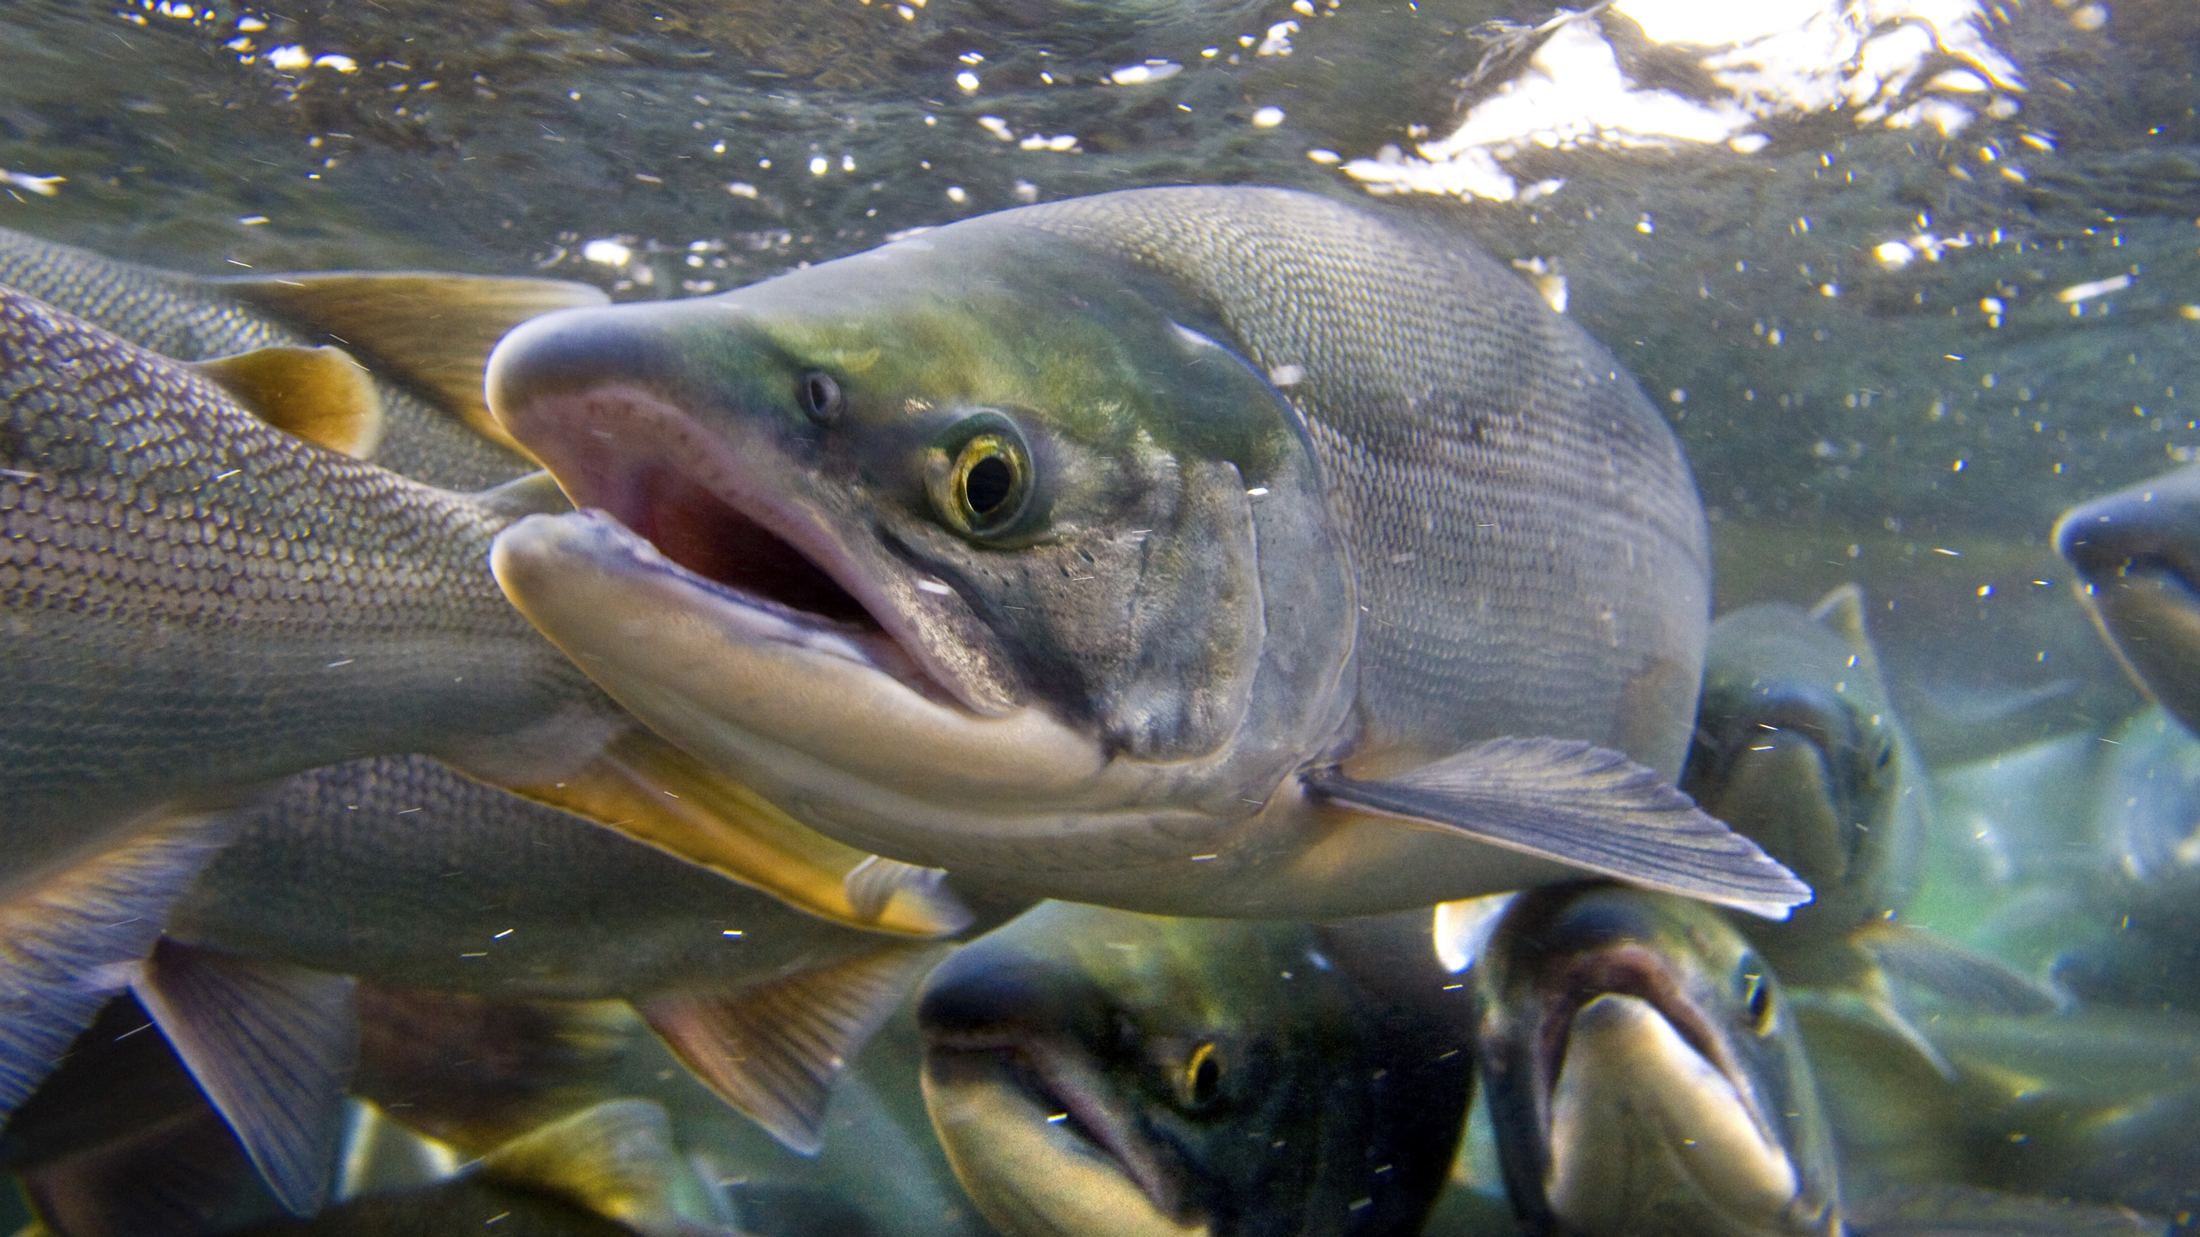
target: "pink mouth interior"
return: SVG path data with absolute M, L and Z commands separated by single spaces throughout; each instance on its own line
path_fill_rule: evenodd
M 879 632 L 882 626 L 855 598 L 796 549 L 676 469 L 659 465 L 644 467 L 618 487 L 623 503 L 597 503 L 672 561 L 706 579 L 830 622 Z

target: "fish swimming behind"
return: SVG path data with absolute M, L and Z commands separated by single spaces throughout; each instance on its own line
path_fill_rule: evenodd
M 555 643 L 654 729 L 821 831 L 862 849 L 1031 893 L 1167 914 L 1324 918 L 1385 911 L 1595 872 L 1779 916 L 1809 890 L 1674 789 L 1699 683 L 1708 600 L 1705 520 L 1674 436 L 1606 351 L 1461 238 L 1313 196 L 1251 187 L 1134 190 L 986 215 L 716 297 L 547 314 L 506 336 L 489 363 L 490 409 L 586 511 L 521 521 L 498 538 L 492 563 L 508 595 Z

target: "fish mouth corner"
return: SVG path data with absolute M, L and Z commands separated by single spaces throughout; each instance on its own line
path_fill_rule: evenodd
M 610 521 L 648 546 L 686 584 L 709 595 L 711 607 L 757 611 L 771 622 L 826 640 L 925 699 L 981 716 L 1002 715 L 1001 703 L 934 653 L 916 618 L 894 601 L 894 588 L 821 517 L 760 482 L 755 463 L 670 401 L 638 385 L 610 384 L 578 392 L 533 396 L 517 410 L 500 408 L 497 415 L 543 460 L 577 507 Z
M 1109 1195 L 1107 1237 L 1204 1237 L 1210 1226 L 1196 1215 L 1174 1159 L 1145 1133 L 1132 1108 L 1074 1045 L 1053 1043 L 1045 1036 L 1005 1038 L 961 1035 L 927 1044 L 922 1081 L 934 1124 L 960 1176 L 965 1162 L 1008 1147 L 1026 1148 L 1010 1181 L 994 1173 L 985 1185 L 1025 1196 L 1034 1207 L 1052 1211 L 1046 1199 L 1078 1193 Z

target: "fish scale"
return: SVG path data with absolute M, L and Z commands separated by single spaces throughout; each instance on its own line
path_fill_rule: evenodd
M 0 524 L 0 659 L 11 680 L 11 719 L 0 738 L 0 790 L 12 807 L 5 830 L 15 870 L 82 839 L 83 831 L 174 800 L 186 802 L 337 759 L 416 746 L 426 737 L 445 750 L 506 736 L 569 708 L 609 708 L 595 691 L 507 605 L 480 564 L 505 518 L 460 495 L 433 489 L 273 430 L 210 381 L 19 293 L 0 289 Z
M 1605 349 L 1548 312 L 1527 286 L 1488 257 L 1437 236 L 1417 245 L 1410 224 L 1370 229 L 1365 213 L 1310 196 L 1266 192 L 1256 212 L 1230 195 L 1187 192 L 1162 210 L 1149 197 L 1106 195 L 1043 205 L 1014 216 L 1036 228 L 1115 249 L 1205 295 L 1258 366 L 1272 375 L 1296 366 L 1304 380 L 1282 388 L 1307 417 L 1319 454 L 1350 515 L 1345 524 L 1360 585 L 1360 707 L 1375 736 L 1412 742 L 1403 766 L 1500 734 L 1570 734 L 1614 746 L 1673 776 L 1683 755 L 1709 605 L 1707 535 L 1690 472 L 1670 431 Z M 1480 614 L 1477 641 L 1459 639 L 1460 614 Z
M 152 351 L 184 361 L 195 361 L 281 345 L 301 346 L 328 342 L 328 335 L 304 333 L 222 292 L 220 284 L 124 263 L 0 227 L 0 284 L 22 291 Z M 464 489 L 481 488 L 512 479 L 529 470 L 527 462 L 478 436 L 411 391 L 379 374 L 375 383 L 386 427 L 374 462 L 424 483 Z

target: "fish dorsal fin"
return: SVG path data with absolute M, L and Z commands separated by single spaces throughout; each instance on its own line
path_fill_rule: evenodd
M 813 1156 L 822 1146 L 824 1112 L 839 1074 L 940 957 L 939 947 L 888 943 L 862 956 L 796 973 L 730 993 L 655 998 L 638 1006 L 645 1020 L 699 1079 L 791 1150 Z
M 370 1194 L 422 1188 L 459 1175 L 467 1160 L 456 1148 L 388 1119 L 381 1108 L 367 1100 L 348 1100 L 348 1112 L 333 1200 L 340 1202 Z
M 369 458 L 379 443 L 384 424 L 378 396 L 369 373 L 341 349 L 329 346 L 313 347 L 278 345 L 191 363 L 191 367 L 218 383 L 267 423 L 303 439 L 356 458 Z
M 1833 589 L 1810 609 L 1809 615 L 1811 619 L 1839 635 L 1848 646 L 1854 658 L 1853 665 L 1878 680 L 1880 675 L 1875 646 L 1868 632 L 1864 615 L 1864 601 L 1860 587 L 1852 582 Z
M 1987 1014 L 2036 1015 L 2060 1011 L 2068 1006 L 2068 998 L 2050 985 L 1937 933 L 1891 921 L 1881 921 L 1863 925 L 1850 934 L 1850 943 L 1891 979 L 1928 994 L 1962 1011 Z
M 971 914 L 932 870 L 883 861 L 810 830 L 744 786 L 716 773 L 647 731 L 634 730 L 611 741 L 590 765 L 551 782 L 506 787 L 526 797 L 572 812 L 672 855 L 772 895 L 797 908 L 848 926 L 925 939 L 951 935 L 971 923 Z
M 177 817 L 132 830 L 125 840 L 103 852 L 23 884 L 0 901 L 0 1117 L 12 1111 L 28 1097 L 111 995 L 125 987 L 157 939 L 170 907 L 231 834 L 231 827 L 217 818 Z
M 483 1157 L 478 1168 L 483 1180 L 553 1193 L 652 1237 L 677 1237 L 722 1231 L 685 1217 L 708 1209 L 704 1188 L 675 1146 L 670 1118 L 662 1106 L 652 1101 L 631 1098 L 605 1101 L 524 1134 Z
M 505 333 L 522 321 L 557 309 L 606 305 L 610 299 L 594 286 L 566 281 L 421 272 L 332 272 L 215 280 L 226 292 L 342 342 L 427 393 L 480 434 L 524 456 L 526 452 L 488 415 L 482 377 L 490 350 Z
M 1386 781 L 1364 781 L 1333 772 L 1306 776 L 1305 787 L 1316 796 L 1363 812 L 1474 840 L 1641 886 L 1727 905 L 1779 920 L 1811 896 L 1810 889 L 1750 841 L 1704 812 L 1657 773 L 1617 752 L 1574 739 L 1497 738 Z
M 327 1202 L 344 1115 L 343 1094 L 357 1058 L 358 1032 L 350 978 L 188 946 L 163 939 L 142 968 L 131 989 L 229 1125 L 278 1200 L 294 1214 L 311 1215 Z
M 574 509 L 571 501 L 548 471 L 537 471 L 476 493 L 473 497 L 481 505 L 515 520 L 530 514 L 563 514 Z

